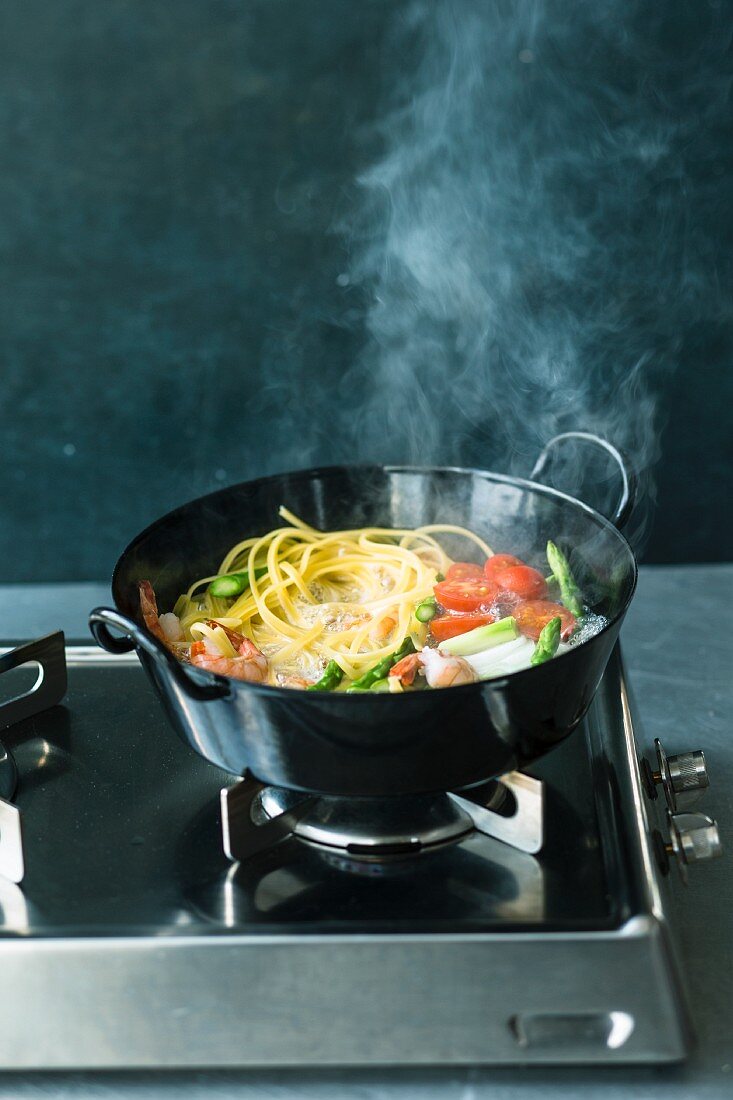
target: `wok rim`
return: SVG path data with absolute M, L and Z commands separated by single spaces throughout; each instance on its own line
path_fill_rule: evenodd
M 117 610 L 124 614 L 119 604 L 116 587 L 121 566 L 127 555 L 159 525 L 192 507 L 223 496 L 237 489 L 274 483 L 292 475 L 309 479 L 346 470 L 389 473 L 441 474 L 445 473 L 475 476 L 525 489 L 535 493 L 557 499 L 584 512 L 603 529 L 616 536 L 628 554 L 632 566 L 631 587 L 623 606 L 599 631 L 586 641 L 552 658 L 552 664 L 572 657 L 579 649 L 592 644 L 623 620 L 637 590 L 639 569 L 635 553 L 622 531 L 609 519 L 584 501 L 560 490 L 529 479 L 503 474 L 477 467 L 449 466 L 424 466 L 405 464 L 382 465 L 374 463 L 358 463 L 298 468 L 234 483 L 190 500 L 165 513 L 144 528 L 125 546 L 114 567 L 111 580 L 112 597 Z M 217 684 L 227 686 L 230 697 L 240 691 L 250 691 L 265 697 L 283 698 L 308 693 L 281 686 L 243 681 L 190 666 L 185 672 L 201 684 Z M 501 677 L 452 687 L 451 692 L 466 692 L 503 685 L 539 671 L 544 665 L 519 670 Z M 411 693 L 354 693 L 351 699 L 374 703 L 375 699 L 391 700 Z M 346 692 L 317 692 L 319 701 L 344 699 Z M 150 633 L 143 622 L 141 629 Z

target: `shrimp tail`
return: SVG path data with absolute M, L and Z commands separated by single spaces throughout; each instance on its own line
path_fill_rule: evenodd
M 156 596 L 151 581 L 143 580 L 138 583 L 141 614 L 146 627 L 151 633 L 173 652 L 176 652 L 175 646 L 184 643 L 184 635 L 179 618 L 174 613 L 167 613 L 159 615 Z
M 138 587 L 141 613 L 145 625 L 150 632 L 161 641 L 165 643 L 166 639 L 160 624 L 156 596 L 150 580 L 143 580 L 138 583 Z

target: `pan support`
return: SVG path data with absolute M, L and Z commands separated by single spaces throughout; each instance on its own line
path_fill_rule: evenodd
M 529 854 L 537 854 L 543 845 L 544 789 L 541 781 L 515 771 L 480 786 L 439 795 L 415 795 L 386 799 L 321 796 L 266 786 L 249 774 L 221 792 L 223 851 L 232 862 L 244 862 L 292 837 L 318 848 L 339 851 L 355 859 L 376 860 L 387 858 L 402 858 L 442 847 L 476 831 Z
M 66 693 L 67 677 L 63 631 L 45 637 L 0 653 L 0 676 L 27 665 L 37 666 L 37 675 L 34 684 L 27 690 L 0 703 L 0 731 L 5 731 L 19 723 L 59 703 Z M 17 772 L 11 752 L 0 741 L 0 877 L 16 884 L 22 881 L 25 871 L 21 810 L 12 802 L 17 784 Z

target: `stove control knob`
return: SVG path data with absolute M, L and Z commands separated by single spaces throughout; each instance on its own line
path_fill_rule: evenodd
M 643 773 L 648 793 L 652 798 L 656 798 L 656 785 L 661 784 L 669 807 L 674 813 L 682 805 L 690 805 L 697 801 L 702 791 L 709 786 L 709 779 L 703 750 L 698 750 L 667 756 L 660 739 L 655 739 L 655 746 L 659 767 L 659 771 L 653 771 L 645 758 L 643 762 Z
M 670 779 L 673 789 L 677 795 L 684 795 L 689 792 L 701 791 L 709 786 L 709 781 L 704 754 L 702 750 L 696 750 L 690 752 L 674 755 L 667 758 Z
M 668 820 L 670 831 L 670 843 L 666 847 L 668 854 L 675 856 L 684 881 L 687 881 L 687 868 L 690 864 L 719 857 L 723 852 L 717 823 L 707 815 L 698 812 L 692 813 L 672 813 L 668 811 Z

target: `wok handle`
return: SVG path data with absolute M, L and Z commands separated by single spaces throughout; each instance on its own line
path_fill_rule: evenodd
M 195 701 L 206 701 L 224 697 L 230 692 L 226 682 L 217 677 L 211 684 L 201 684 L 189 675 L 185 665 L 156 638 L 131 619 L 112 608 L 98 607 L 89 614 L 89 626 L 96 641 L 105 650 L 114 654 L 123 654 L 137 648 L 142 650 L 155 661 L 162 670 L 173 679 L 181 691 Z M 110 627 L 120 631 L 123 636 L 111 634 Z
M 559 434 L 548 441 L 537 459 L 530 475 L 531 480 L 541 479 L 550 459 L 550 452 L 565 441 L 571 439 L 584 441 L 606 451 L 613 459 L 619 470 L 622 482 L 621 495 L 613 515 L 608 518 L 618 529 L 622 529 L 628 521 L 635 504 L 637 491 L 637 480 L 634 470 L 623 453 L 608 441 L 592 433 L 577 431 L 571 431 Z

